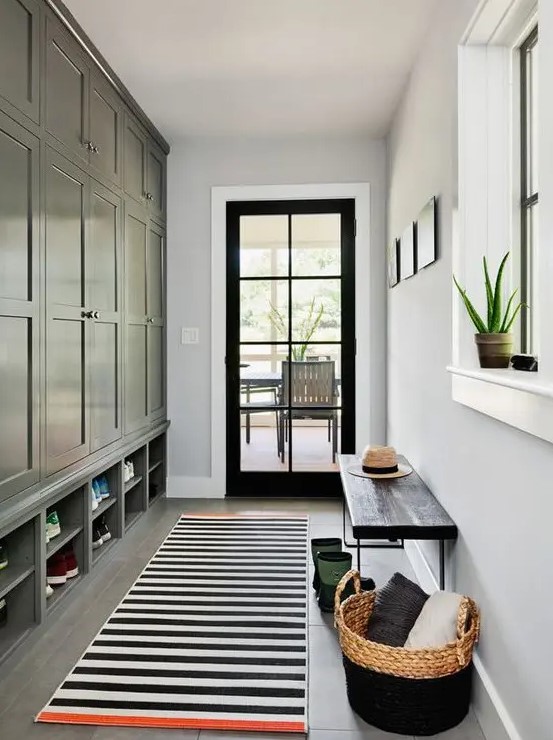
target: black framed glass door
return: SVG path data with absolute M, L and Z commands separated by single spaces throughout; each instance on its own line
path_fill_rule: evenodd
M 355 451 L 355 203 L 353 199 L 233 202 L 227 204 L 227 494 L 254 496 L 317 496 L 340 495 L 337 454 Z

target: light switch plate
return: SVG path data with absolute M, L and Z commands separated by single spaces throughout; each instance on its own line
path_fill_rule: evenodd
M 199 328 L 182 328 L 181 333 L 181 344 L 199 344 Z

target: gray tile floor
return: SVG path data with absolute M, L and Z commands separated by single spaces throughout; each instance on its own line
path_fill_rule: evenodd
M 36 724 L 32 720 L 71 669 L 103 623 L 116 606 L 173 525 L 181 511 L 232 510 L 298 510 L 310 513 L 311 536 L 340 535 L 341 517 L 339 503 L 330 501 L 162 500 L 151 509 L 107 558 L 98 572 L 70 596 L 66 605 L 62 606 L 0 670 L 0 740 L 169 740 L 173 738 L 196 740 L 230 740 L 244 737 L 244 733 L 225 733 L 206 731 L 153 730 Z M 385 740 L 400 736 L 382 732 L 367 725 L 352 712 L 347 701 L 339 647 L 330 615 L 321 615 L 313 597 L 310 607 L 310 651 L 309 740 Z M 380 585 L 396 570 L 415 577 L 403 551 L 383 550 L 363 550 L 362 562 L 368 565 L 367 570 Z M 472 713 L 458 728 L 438 736 L 439 740 L 485 740 Z M 285 740 L 299 735 L 247 733 L 251 740 Z

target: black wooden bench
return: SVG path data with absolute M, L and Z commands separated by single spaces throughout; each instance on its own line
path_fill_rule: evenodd
M 439 540 L 439 573 L 440 589 L 445 589 L 445 540 L 456 540 L 458 533 L 457 526 L 415 471 L 403 478 L 374 479 L 355 476 L 348 472 L 348 468 L 361 463 L 357 455 L 339 455 L 340 472 L 344 495 L 343 514 L 345 540 L 345 507 L 348 511 L 352 528 L 353 536 L 356 541 L 358 570 L 360 570 L 360 549 L 371 545 L 362 545 L 361 540 L 385 540 L 389 542 L 398 541 L 401 548 L 404 540 Z M 399 462 L 408 464 L 404 457 L 398 456 Z

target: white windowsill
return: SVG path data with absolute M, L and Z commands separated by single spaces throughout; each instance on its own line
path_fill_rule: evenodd
M 527 373 L 510 369 L 488 369 L 448 366 L 447 370 L 452 374 L 452 399 L 462 404 L 542 439 L 553 442 L 553 382 L 547 381 L 537 373 Z

